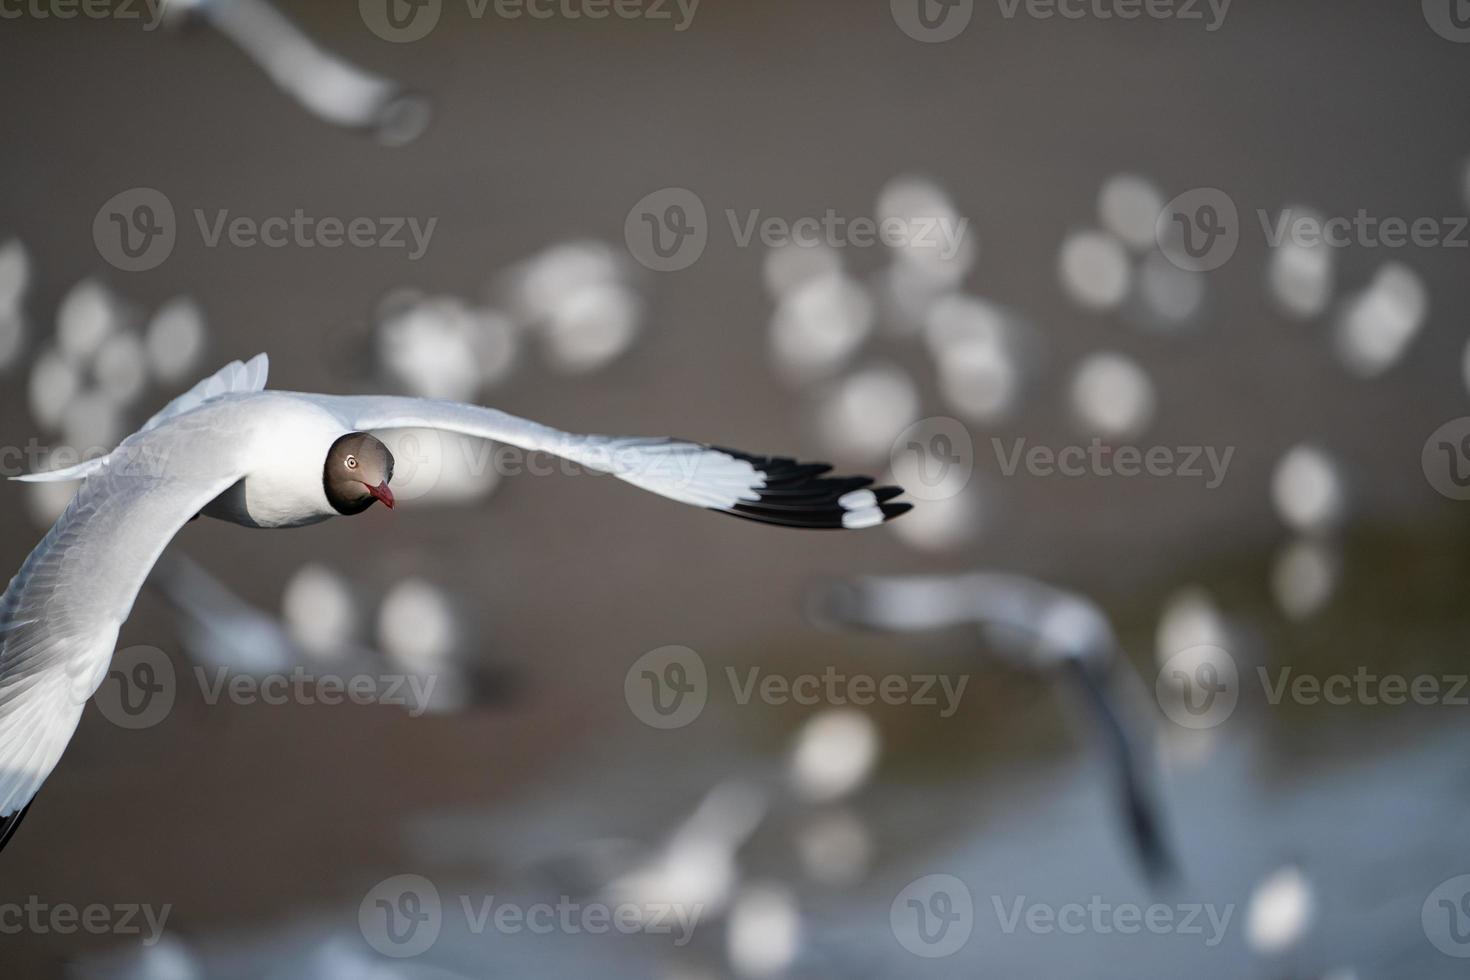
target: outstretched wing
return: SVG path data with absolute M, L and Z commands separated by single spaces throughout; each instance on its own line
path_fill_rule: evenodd
M 181 418 L 162 428 L 129 437 L 84 483 L 66 511 L 26 560 L 0 599 L 0 823 L 23 810 L 58 762 L 77 725 L 84 706 L 105 675 L 118 634 L 151 567 L 180 526 L 244 474 L 231 440 L 219 438 L 213 414 Z
M 808 528 L 861 528 L 879 524 L 911 509 L 908 503 L 890 503 L 902 490 L 896 487 L 873 487 L 870 477 L 828 477 L 829 465 L 800 463 L 790 458 L 751 455 L 732 450 L 675 439 L 574 435 L 492 409 L 459 403 L 390 396 L 306 396 L 334 413 L 350 428 L 363 431 L 408 428 L 438 429 L 553 454 L 674 500 L 769 524 Z

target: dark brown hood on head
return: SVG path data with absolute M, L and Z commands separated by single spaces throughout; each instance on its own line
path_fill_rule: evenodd
M 325 494 L 333 508 L 343 515 L 353 515 L 363 512 L 380 499 L 391 508 L 394 500 L 388 486 L 393 474 L 394 459 L 386 446 L 369 433 L 354 432 L 341 437 L 334 442 L 327 456 L 323 477 Z

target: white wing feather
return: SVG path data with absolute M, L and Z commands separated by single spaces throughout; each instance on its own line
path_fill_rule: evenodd
M 227 394 L 257 392 L 265 389 L 267 383 L 269 364 L 267 355 L 261 352 L 247 362 L 233 361 L 172 400 L 146 422 L 139 431 L 146 432 L 156 427 L 164 420 L 188 412 L 214 399 Z
M 243 475 L 242 461 L 233 458 L 231 440 L 221 439 L 214 418 L 180 419 L 163 428 L 130 436 L 86 481 L 61 518 L 25 562 L 0 599 L 0 819 L 23 809 L 55 766 L 77 725 L 84 705 L 103 679 L 119 632 L 151 567 L 181 525 Z

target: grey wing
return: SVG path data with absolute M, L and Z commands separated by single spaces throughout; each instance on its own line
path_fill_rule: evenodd
M 1146 876 L 1155 886 L 1166 886 L 1178 881 L 1180 870 L 1169 841 L 1165 819 L 1152 781 L 1153 759 L 1144 733 L 1134 731 L 1126 719 L 1126 713 L 1107 677 L 1100 674 L 1097 665 L 1069 657 L 1063 665 L 1093 713 L 1097 731 L 1101 732 L 1112 760 L 1124 825 Z
M 180 421 L 127 439 L 82 486 L 65 512 L 24 563 L 0 599 L 0 819 L 21 811 L 57 764 L 78 723 L 83 707 L 104 678 L 120 627 L 130 613 L 140 587 L 161 552 L 183 524 L 244 474 L 240 462 L 205 423 Z
M 1047 666 L 1071 657 L 1109 661 L 1116 650 L 1116 640 L 1108 620 L 1092 601 L 1022 575 L 983 571 L 957 575 L 862 576 L 821 583 L 810 590 L 807 602 L 808 614 L 819 623 L 878 632 L 913 633 L 965 625 L 978 626 L 995 652 L 1028 667 Z

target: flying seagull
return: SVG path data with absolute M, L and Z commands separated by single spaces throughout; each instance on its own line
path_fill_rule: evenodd
M 18 480 L 83 480 L 70 505 L 23 565 L 0 599 L 0 847 L 8 839 L 75 732 L 85 703 L 104 680 L 118 634 L 148 573 L 174 535 L 193 517 L 204 515 L 259 529 L 296 527 L 363 512 L 377 502 L 393 508 L 393 456 L 369 431 L 408 428 L 436 429 L 547 452 L 671 499 L 763 523 L 802 528 L 861 528 L 877 525 L 908 510 L 909 504 L 892 502 L 900 487 L 873 488 L 869 477 L 824 477 L 830 466 L 756 456 L 675 439 L 573 435 L 485 407 L 396 396 L 340 396 L 265 390 L 268 362 L 264 353 L 243 364 L 236 360 L 174 400 L 108 455 L 60 470 L 31 474 Z
M 1124 822 L 1145 874 L 1154 884 L 1167 884 L 1177 878 L 1177 866 L 1167 842 L 1164 823 L 1151 787 L 1152 765 L 1148 744 L 1131 723 L 1136 717 L 1118 697 L 1118 681 L 1138 679 L 1129 669 L 1107 617 L 1091 600 L 1020 575 L 987 572 L 946 576 L 862 577 L 816 586 L 809 595 L 809 612 L 814 620 L 825 625 L 894 633 L 920 632 L 961 625 L 979 627 L 988 648 L 1013 665 L 1032 672 L 1060 675 L 1080 693 L 1113 761 Z

